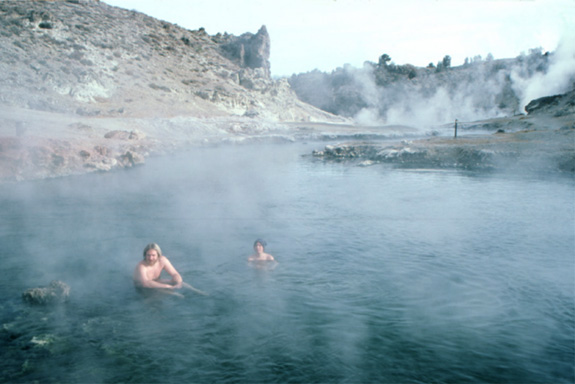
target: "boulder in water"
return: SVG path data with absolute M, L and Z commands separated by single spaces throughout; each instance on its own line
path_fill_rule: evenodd
M 69 297 L 70 287 L 66 283 L 56 280 L 53 281 L 46 287 L 31 288 L 22 293 L 22 298 L 26 303 L 36 305 L 48 305 L 62 303 L 67 301 Z

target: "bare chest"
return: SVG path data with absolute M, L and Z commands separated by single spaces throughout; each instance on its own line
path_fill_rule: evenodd
M 157 280 L 160 276 L 163 269 L 163 266 L 159 261 L 152 266 L 146 266 L 144 272 L 147 279 L 153 280 Z

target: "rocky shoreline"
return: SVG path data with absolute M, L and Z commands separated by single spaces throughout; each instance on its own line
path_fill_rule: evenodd
M 525 108 L 530 114 L 469 123 L 462 126 L 457 136 L 453 126 L 451 135 L 447 135 L 448 126 L 443 126 L 443 135 L 433 131 L 434 136 L 422 139 L 404 140 L 392 143 L 379 141 L 359 142 L 345 142 L 314 151 L 313 156 L 328 161 L 348 161 L 364 166 L 378 164 L 391 164 L 398 167 L 479 170 L 510 170 L 514 171 L 575 173 L 575 90 L 569 93 L 535 100 Z
M 244 117 L 217 117 L 207 118 L 181 117 L 152 119 L 146 118 L 106 117 L 90 117 L 14 108 L 9 109 L 0 106 L 0 183 L 8 183 L 110 171 L 132 167 L 144 164 L 147 157 L 163 155 L 199 146 L 230 142 L 242 142 L 261 138 L 272 139 L 276 137 L 290 140 L 300 129 L 296 127 L 274 123 L 269 123 Z
M 432 131 L 426 133 L 407 127 L 364 127 L 340 124 L 271 123 L 245 118 L 197 119 L 184 117 L 169 119 L 106 119 L 86 118 L 67 121 L 50 121 L 49 116 L 39 115 L 47 125 L 59 124 L 60 130 L 49 129 L 51 136 L 44 136 L 43 131 L 25 130 L 19 132 L 17 123 L 12 128 L 13 134 L 0 137 L 0 183 L 7 183 L 110 171 L 142 165 L 149 156 L 159 156 L 201 146 L 231 143 L 314 141 L 342 141 L 313 151 L 313 157 L 327 161 L 343 161 L 362 166 L 389 164 L 395 167 L 479 170 L 505 170 L 575 173 L 575 121 L 571 115 L 558 117 L 525 116 L 472 123 L 462 130 L 457 138 Z

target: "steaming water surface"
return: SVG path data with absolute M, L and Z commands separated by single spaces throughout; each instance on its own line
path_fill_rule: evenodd
M 335 382 L 574 382 L 574 268 L 575 230 L 573 178 L 534 177 L 453 172 L 393 170 L 379 166 L 364 168 L 318 161 L 300 155 L 312 152 L 314 145 L 295 145 L 206 148 L 175 157 L 150 160 L 147 165 L 130 171 L 5 186 L 0 189 L 2 260 L 1 279 L 0 381 L 5 382 Z M 187 282 L 211 294 L 206 297 L 188 293 L 184 299 L 170 296 L 140 296 L 132 286 L 131 275 L 146 243 L 157 241 Z M 51 309 L 24 306 L 19 295 L 27 288 L 44 285 L 57 278 L 72 286 L 70 303 Z M 263 237 L 279 264 L 273 271 L 252 269 L 245 263 L 256 237 Z

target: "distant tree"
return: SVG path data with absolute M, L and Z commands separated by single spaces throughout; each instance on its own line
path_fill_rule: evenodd
M 436 67 L 435 66 L 431 61 L 427 66 L 428 69 L 432 69 Z
M 417 77 L 417 71 L 414 65 L 407 64 L 403 66 L 405 69 L 404 71 L 406 72 L 408 79 L 412 79 L 416 77 Z
M 436 66 L 436 72 L 440 72 L 443 71 L 443 65 L 442 61 L 439 61 Z
M 542 55 L 542 51 L 543 51 L 542 47 L 539 47 L 535 48 L 529 49 L 529 55 L 538 56 Z
M 494 56 L 490 53 L 488 53 L 488 55 L 486 57 L 486 61 L 492 61 L 494 60 Z
M 445 69 L 447 69 L 451 67 L 451 57 L 448 55 L 444 56 L 444 57 L 442 61 L 442 64 Z
M 384 54 L 380 56 L 378 65 L 381 67 L 385 67 L 391 61 L 391 57 L 387 54 Z
M 470 65 L 470 60 L 467 56 L 464 61 L 464 67 L 466 67 Z

